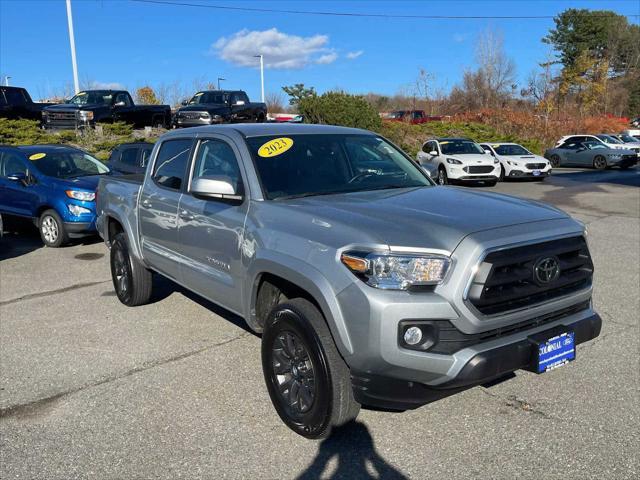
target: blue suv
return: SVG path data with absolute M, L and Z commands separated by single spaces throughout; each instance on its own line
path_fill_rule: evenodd
M 81 150 L 67 146 L 53 145 L 33 145 L 16 147 L 0 146 L 0 213 L 8 215 L 32 219 L 39 230 L 42 240 L 47 247 L 59 247 L 67 243 L 70 237 L 95 233 L 95 193 L 100 176 L 110 173 L 108 166 Z

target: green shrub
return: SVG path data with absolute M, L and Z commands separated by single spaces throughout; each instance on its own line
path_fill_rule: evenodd
M 129 124 L 122 122 L 116 122 L 109 124 L 98 124 L 102 126 L 105 135 L 109 135 L 128 136 L 133 133 L 133 126 Z
M 362 97 L 340 92 L 328 92 L 319 96 L 315 95 L 301 98 L 298 105 L 298 110 L 303 116 L 306 123 L 336 125 L 373 130 L 378 130 L 381 126 L 381 121 L 379 115 L 367 101 Z

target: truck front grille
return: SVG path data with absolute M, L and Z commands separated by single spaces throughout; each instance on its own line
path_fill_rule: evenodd
M 485 257 L 473 279 L 468 292 L 468 299 L 477 310 L 486 315 L 493 315 L 530 306 L 579 291 L 592 285 L 593 265 L 586 242 L 582 236 L 578 236 L 491 252 Z
M 193 120 L 197 120 L 201 118 L 202 117 L 207 116 L 209 115 L 205 112 L 196 112 L 190 111 L 192 112 L 180 112 L 177 116 L 181 119 Z
M 532 170 L 539 170 L 544 169 L 546 165 L 543 163 L 528 163 L 530 164 L 526 164 L 526 168 Z
M 492 166 L 467 166 L 462 169 L 466 172 L 473 174 L 480 174 L 489 173 L 493 171 L 494 167 Z
M 58 127 L 70 127 L 74 128 L 76 125 L 76 112 L 74 111 L 72 112 L 49 112 L 47 116 L 47 125 Z

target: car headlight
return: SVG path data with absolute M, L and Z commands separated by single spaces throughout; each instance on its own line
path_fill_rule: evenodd
M 83 201 L 94 201 L 95 199 L 95 192 L 81 191 L 72 190 L 68 190 L 65 192 L 68 197 L 78 200 Z
M 618 159 L 622 158 L 622 154 L 608 154 L 608 157 L 614 159 Z
M 68 208 L 71 214 L 75 216 L 79 216 L 83 214 L 91 213 L 91 210 L 77 205 L 72 204 L 68 204 Z
M 439 255 L 403 254 L 385 254 L 353 252 L 346 252 L 341 255 L 341 262 L 354 273 L 363 279 L 370 286 L 381 289 L 406 290 L 412 286 L 427 285 L 435 285 L 443 282 L 451 262 L 448 257 Z
M 79 116 L 80 114 L 81 119 L 86 120 L 92 120 L 94 117 L 94 115 L 93 111 L 80 111 Z
M 452 158 L 446 158 L 447 163 L 452 164 L 456 164 L 461 165 L 462 163 L 462 162 L 456 159 Z

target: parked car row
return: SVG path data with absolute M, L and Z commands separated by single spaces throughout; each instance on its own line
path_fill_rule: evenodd
M 618 138 L 614 135 L 598 134 L 596 135 L 571 135 L 562 137 L 553 148 L 546 150 L 544 155 L 551 163 L 553 167 L 567 166 L 592 167 L 600 170 L 612 167 L 618 167 L 622 169 L 627 169 L 637 164 L 640 159 L 640 143 L 636 138 L 626 134 L 620 134 Z
M 0 87 L 0 117 L 40 120 L 44 129 L 80 129 L 93 127 L 98 123 L 124 122 L 138 128 L 148 127 L 176 128 L 226 123 L 264 122 L 267 117 L 266 104 L 251 102 L 244 91 L 216 90 L 198 92 L 173 114 L 169 105 L 136 105 L 127 90 L 88 90 L 79 92 L 70 99 L 61 104 L 42 104 L 33 102 L 26 89 L 18 87 Z

